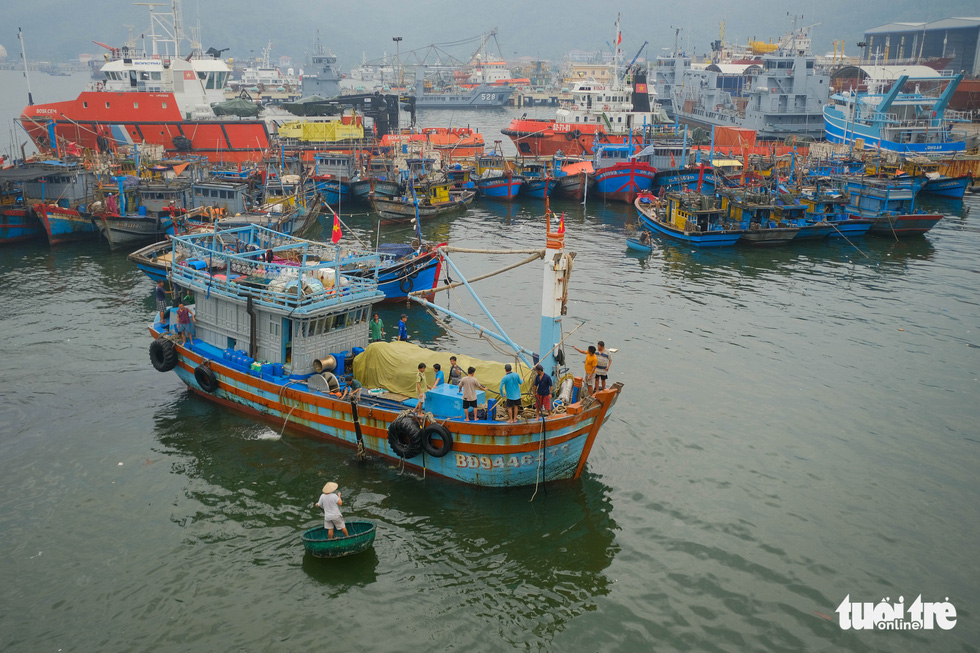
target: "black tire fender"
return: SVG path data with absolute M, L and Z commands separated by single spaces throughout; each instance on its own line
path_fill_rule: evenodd
M 414 289 L 414 282 L 412 278 L 408 277 L 402 279 L 399 285 L 400 290 L 406 294 L 410 292 Z
M 453 438 L 451 433 L 445 426 L 438 424 L 431 424 L 421 431 L 420 436 L 422 448 L 428 455 L 438 458 L 446 455 L 452 451 L 453 447 Z M 441 441 L 441 445 L 437 447 L 431 442 L 434 439 Z
M 202 389 L 209 393 L 213 393 L 217 391 L 218 387 L 218 382 L 214 373 L 210 368 L 204 365 L 200 365 L 195 368 L 194 373 L 195 380 Z
M 415 420 L 407 416 L 403 416 L 392 422 L 388 428 L 388 443 L 395 454 L 404 459 L 414 458 L 422 451 L 421 436 L 421 428 Z
M 152 365 L 157 371 L 164 372 L 170 371 L 176 366 L 178 358 L 175 346 L 172 341 L 163 338 L 159 338 L 152 341 L 149 348 L 149 354 Z

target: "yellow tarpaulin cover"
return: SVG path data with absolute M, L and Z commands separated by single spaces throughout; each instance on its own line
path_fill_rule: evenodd
M 355 124 L 351 125 L 343 124 L 339 119 L 330 121 L 294 121 L 285 123 L 278 128 L 278 134 L 280 138 L 289 138 L 307 142 L 334 142 L 344 140 L 358 140 L 364 138 L 364 131 L 363 126 Z
M 419 363 L 426 363 L 426 378 L 430 385 L 434 382 L 435 372 L 433 364 L 439 363 L 445 378 L 448 383 L 450 366 L 449 357 L 455 355 L 464 375 L 470 365 L 476 368 L 475 376 L 487 389 L 487 398 L 499 398 L 500 381 L 505 374 L 504 363 L 479 359 L 455 352 L 441 352 L 424 348 L 407 342 L 398 341 L 372 343 L 359 355 L 354 358 L 353 372 L 355 377 L 366 389 L 381 388 L 410 397 L 416 397 L 416 378 Z M 523 378 L 522 391 L 526 402 L 533 399 L 533 370 L 523 365 L 517 366 L 511 361 L 514 371 Z

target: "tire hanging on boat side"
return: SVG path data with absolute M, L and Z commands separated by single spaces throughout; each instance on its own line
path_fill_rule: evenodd
M 388 443 L 395 454 L 404 459 L 414 458 L 422 451 L 421 436 L 421 428 L 415 420 L 407 416 L 403 416 L 392 422 L 388 428 Z
M 420 436 L 422 449 L 429 455 L 437 458 L 445 456 L 452 451 L 453 445 L 453 438 L 451 433 L 445 426 L 438 424 L 431 424 L 421 431 Z M 433 438 L 442 442 L 438 447 L 432 443 Z
M 214 373 L 210 368 L 204 365 L 200 365 L 195 368 L 194 374 L 195 380 L 202 389 L 209 393 L 214 393 L 218 388 L 218 382 Z
M 400 283 L 399 287 L 402 292 L 407 294 L 413 290 L 414 286 L 414 282 L 412 278 L 403 278 Z
M 149 347 L 149 355 L 153 366 L 157 371 L 166 372 L 174 369 L 177 363 L 177 354 L 176 349 L 172 341 L 163 338 L 159 338 L 152 341 Z

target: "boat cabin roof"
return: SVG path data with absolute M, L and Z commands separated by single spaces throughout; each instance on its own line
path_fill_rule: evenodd
M 253 224 L 237 228 L 172 237 L 174 253 L 179 253 L 186 262 L 199 261 L 202 265 L 180 265 L 171 267 L 171 277 L 178 285 L 239 303 L 250 299 L 267 310 L 298 318 L 334 311 L 341 305 L 357 305 L 376 302 L 382 295 L 373 276 L 361 277 L 344 275 L 344 269 L 362 268 L 375 269 L 381 261 L 377 253 L 359 251 L 296 238 Z M 277 260 L 273 263 L 264 262 L 264 255 L 271 248 Z

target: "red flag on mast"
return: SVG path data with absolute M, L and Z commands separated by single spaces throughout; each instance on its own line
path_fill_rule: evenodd
M 331 240 L 333 244 L 337 244 L 342 238 L 342 233 L 339 218 L 335 212 L 334 216 L 334 220 L 332 230 L 332 235 Z
M 557 232 L 559 234 L 564 234 L 565 232 L 565 224 L 564 217 L 565 219 L 564 212 L 561 215 Z

